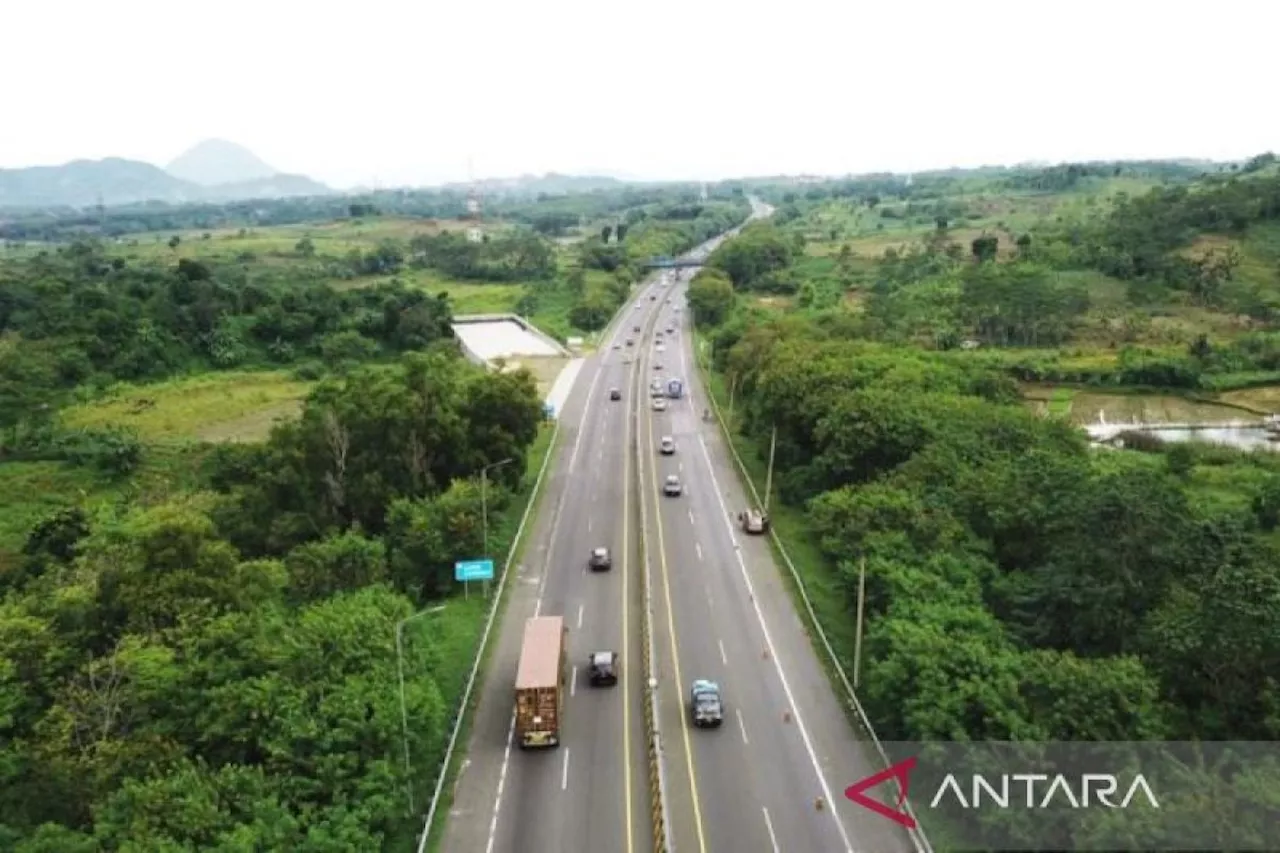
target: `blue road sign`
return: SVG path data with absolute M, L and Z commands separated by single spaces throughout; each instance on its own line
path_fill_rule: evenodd
M 455 579 L 462 582 L 492 580 L 494 576 L 494 563 L 490 558 L 480 560 L 458 561 L 455 564 Z

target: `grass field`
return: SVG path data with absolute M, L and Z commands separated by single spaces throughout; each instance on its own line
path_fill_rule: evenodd
M 192 439 L 204 441 L 252 441 L 264 439 L 276 419 L 295 415 L 312 384 L 291 379 L 285 372 L 268 371 L 264 372 L 222 372 L 182 378 L 145 386 L 119 385 L 101 399 L 64 410 L 64 420 L 69 426 L 84 427 L 124 426 L 136 429 L 143 438 L 151 442 L 180 439 Z

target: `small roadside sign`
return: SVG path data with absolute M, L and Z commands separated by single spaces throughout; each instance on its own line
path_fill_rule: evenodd
M 543 412 L 546 420 L 554 420 L 556 416 L 555 408 L 554 404 L 548 402 L 544 403 Z
M 474 581 L 483 581 L 486 597 L 488 590 L 488 582 L 494 578 L 494 564 L 492 559 L 455 561 L 455 580 L 464 583 L 464 596 L 469 597 L 469 582 Z
M 492 580 L 494 576 L 494 565 L 491 559 L 459 561 L 455 562 L 455 580 L 463 582 Z

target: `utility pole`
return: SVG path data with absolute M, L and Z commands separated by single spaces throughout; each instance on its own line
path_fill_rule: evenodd
M 853 678 L 853 685 L 856 690 L 859 684 L 863 622 L 865 598 L 865 586 L 866 558 L 861 557 L 859 567 L 859 577 L 856 613 L 855 644 L 855 656 Z
M 772 430 L 771 437 L 769 459 L 767 473 L 763 512 L 767 513 L 771 497 L 771 490 L 776 444 L 777 429 L 775 424 Z
M 443 610 L 446 606 L 442 605 L 422 610 L 397 623 L 395 627 L 395 640 L 399 686 L 399 699 L 402 722 L 402 740 L 406 790 L 409 807 L 408 815 L 412 816 L 414 812 L 414 796 L 412 784 L 410 751 L 404 676 L 402 631 L 406 624 L 423 616 Z
M 513 458 L 508 458 L 483 467 L 481 473 L 482 530 L 482 556 L 488 559 L 488 532 L 487 509 L 487 473 L 490 469 L 494 469 L 512 462 Z M 485 593 L 487 597 L 488 582 L 485 581 Z

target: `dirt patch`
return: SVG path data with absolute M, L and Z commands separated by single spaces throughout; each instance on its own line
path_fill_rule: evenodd
M 1226 392 L 1219 395 L 1219 399 L 1232 404 L 1239 405 L 1255 410 L 1273 412 L 1280 412 L 1280 386 L 1267 386 L 1262 387 L 1243 389 Z
M 540 393 L 545 396 L 551 389 L 560 373 L 568 363 L 570 359 L 562 357 L 548 357 L 522 356 L 510 359 L 505 362 L 506 369 L 512 370 L 522 367 L 526 368 L 535 376 Z
M 281 420 L 296 417 L 301 410 L 302 401 L 297 400 L 277 404 L 254 411 L 237 418 L 219 422 L 206 424 L 195 431 L 196 438 L 202 441 L 213 442 L 252 442 L 265 440 L 274 424 Z

